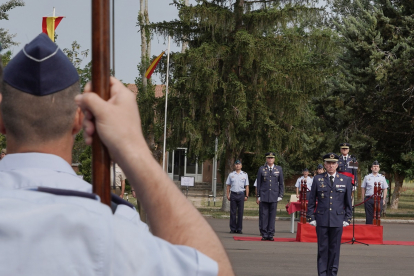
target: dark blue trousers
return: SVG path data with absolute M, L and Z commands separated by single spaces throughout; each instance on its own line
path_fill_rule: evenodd
M 242 226 L 244 207 L 244 202 L 245 194 L 243 193 L 236 194 L 236 193 L 231 192 L 230 197 L 230 229 L 233 231 L 240 231 L 242 230 Z
M 373 224 L 374 212 L 374 198 L 372 197 L 366 202 L 364 204 L 366 216 L 366 224 Z M 380 204 L 380 208 L 382 212 L 383 209 L 383 198 L 381 198 Z M 370 197 L 368 196 L 369 197 L 365 197 L 365 200 Z M 377 211 L 378 214 L 380 211 Z
M 317 267 L 319 276 L 336 276 L 338 271 L 339 263 L 341 240 L 342 233 L 343 231 L 343 227 L 325 227 L 317 226 L 316 229 L 318 245 Z
M 268 238 L 269 237 L 273 237 L 275 232 L 275 220 L 276 216 L 277 202 L 259 202 L 262 206 L 261 211 L 261 215 L 259 215 L 259 219 L 261 219 L 261 223 L 260 221 L 258 226 L 262 228 L 260 230 L 262 237 Z M 260 212 L 260 207 L 259 210 Z

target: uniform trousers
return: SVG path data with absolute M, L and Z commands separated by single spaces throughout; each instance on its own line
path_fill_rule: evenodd
M 117 186 L 116 188 L 111 190 L 112 193 L 117 195 L 120 196 L 121 194 L 121 187 L 119 187 Z
M 317 226 L 316 229 L 318 245 L 318 255 L 317 257 L 318 261 L 317 265 L 318 271 L 318 276 L 336 276 L 338 271 L 341 241 L 342 231 L 343 233 L 343 227 L 327 227 Z
M 262 206 L 261 213 L 261 229 L 260 229 L 262 237 L 266 238 L 271 237 L 273 237 L 275 232 L 275 220 L 276 216 L 277 202 L 259 202 Z
M 233 231 L 240 231 L 242 230 L 242 226 L 244 207 L 244 200 L 245 196 L 244 192 L 237 193 L 233 192 L 231 192 L 230 197 L 230 229 Z
M 371 197 L 368 201 L 364 203 L 365 210 L 366 216 L 366 224 L 373 224 L 374 212 L 374 197 Z M 383 210 L 383 198 L 381 198 L 380 203 L 380 211 L 378 212 L 377 210 L 377 214 Z M 367 196 L 366 195 L 365 200 L 370 197 L 371 196 Z

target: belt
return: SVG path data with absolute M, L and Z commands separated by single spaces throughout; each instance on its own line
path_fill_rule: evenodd
M 240 192 L 235 192 L 231 191 L 231 193 L 236 194 L 244 194 L 244 191 Z

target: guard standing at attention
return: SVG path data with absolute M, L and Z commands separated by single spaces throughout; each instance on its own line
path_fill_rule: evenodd
M 318 275 L 337 275 L 339 262 L 341 239 L 343 228 L 350 224 L 352 216 L 352 203 L 351 199 L 352 187 L 351 178 L 340 174 L 336 172 L 339 157 L 335 153 L 330 153 L 324 156 L 324 164 L 327 172 L 315 176 L 313 182 L 308 203 L 307 217 L 310 225 L 315 226 L 316 230 L 318 246 L 317 266 L 318 270 Z M 318 201 L 318 205 L 316 209 L 316 201 Z
M 350 161 L 351 162 L 357 162 L 356 158 L 353 156 L 349 154 L 350 149 L 351 145 L 348 143 L 342 143 L 338 146 L 340 146 L 341 155 L 338 160 L 338 165 L 337 172 L 352 178 L 352 184 L 355 188 L 357 185 L 357 169 L 353 168 L 349 168 Z
M 380 213 L 382 210 L 385 203 L 386 205 L 385 199 L 386 201 L 388 185 L 385 178 L 382 174 L 379 174 L 380 166 L 378 161 L 374 161 L 371 167 L 371 174 L 365 176 L 361 186 L 362 194 L 362 198 L 367 201 L 364 203 L 366 216 L 366 224 L 373 224 L 374 210 L 374 198 L 372 196 L 374 192 L 374 183 L 376 182 L 377 184 L 381 183 L 381 189 L 383 190 L 382 199 L 380 202 L 380 209 L 381 207 Z M 370 197 L 372 197 L 368 200 L 366 200 Z
M 266 153 L 266 164 L 260 167 L 257 174 L 257 203 L 262 205 L 261 212 L 259 215 L 261 230 L 262 240 L 268 240 L 272 241 L 274 240 L 276 211 L 277 207 L 277 202 L 282 200 L 284 193 L 284 184 L 283 171 L 281 167 L 274 165 L 275 155 L 272 151 L 271 152 Z
M 242 234 L 242 226 L 244 207 L 244 201 L 247 201 L 249 193 L 249 186 L 248 173 L 241 171 L 242 165 L 241 160 L 235 160 L 235 171 L 231 172 L 228 177 L 226 182 L 227 188 L 227 198 L 230 202 L 230 233 L 237 233 Z

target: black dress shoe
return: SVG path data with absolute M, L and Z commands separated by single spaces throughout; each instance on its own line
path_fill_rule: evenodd
M 237 233 L 242 234 L 244 233 L 240 230 L 238 230 Z
M 268 240 L 270 241 L 274 241 L 274 238 L 273 237 L 269 237 Z
M 232 230 L 228 233 L 237 233 L 237 231 L 235 229 L 234 231 Z
M 268 239 L 266 237 L 261 237 L 263 238 L 260 240 L 265 241 Z

